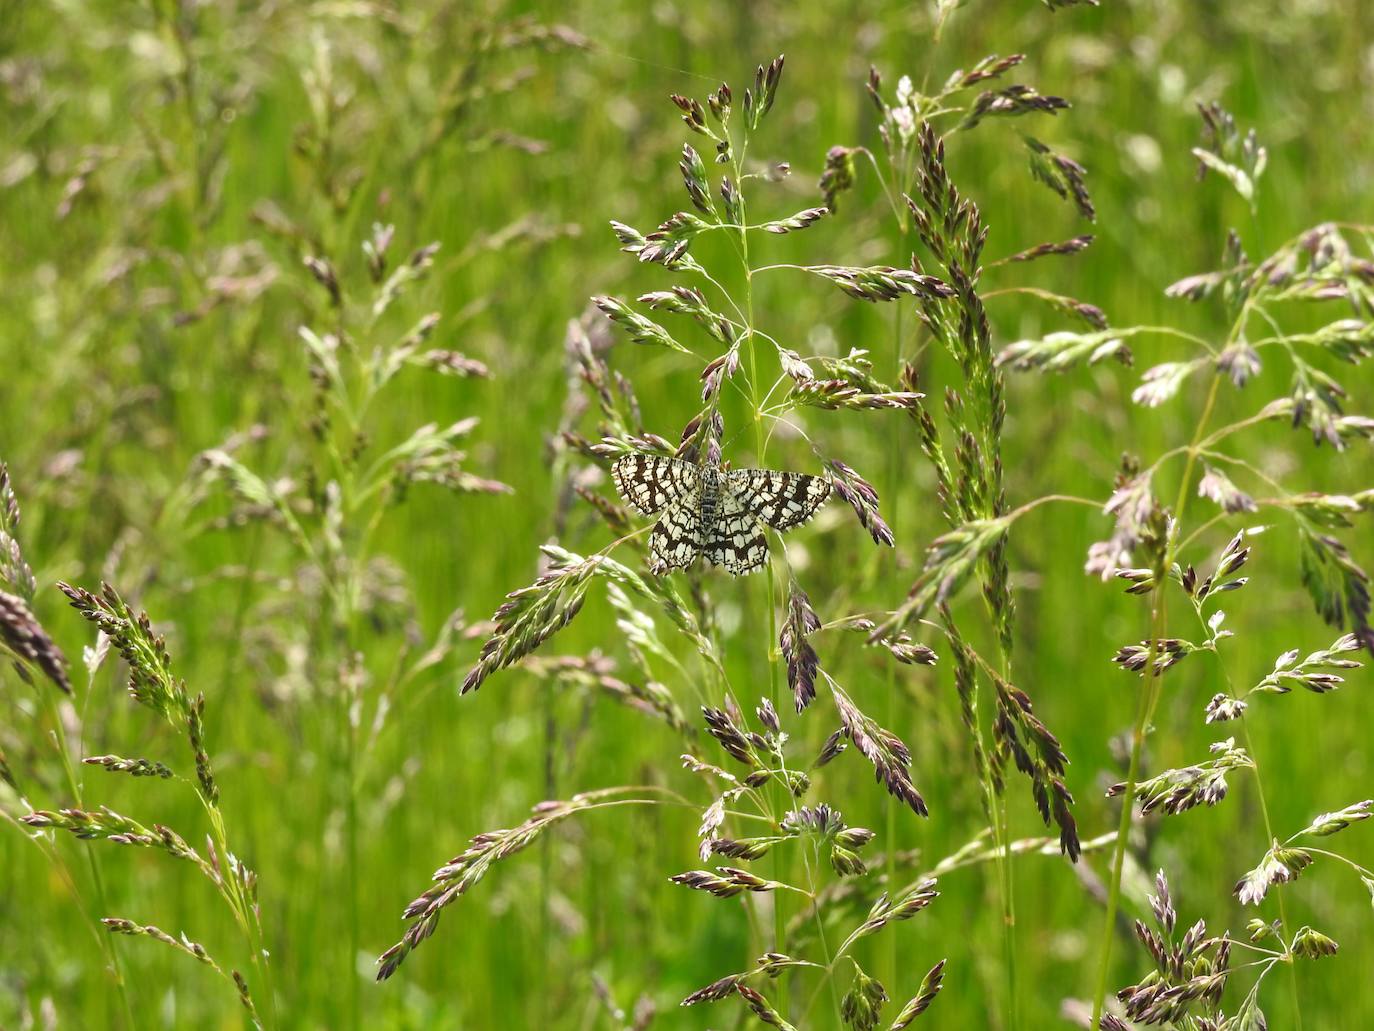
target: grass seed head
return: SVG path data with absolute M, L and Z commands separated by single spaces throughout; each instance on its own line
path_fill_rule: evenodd
M 25 600 L 19 596 L 0 591 L 0 645 L 16 662 L 16 668 L 27 678 L 26 667 L 33 667 L 64 694 L 72 694 L 66 657 L 35 617 Z

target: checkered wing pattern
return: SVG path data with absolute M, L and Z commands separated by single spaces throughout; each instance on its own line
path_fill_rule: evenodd
M 775 530 L 784 531 L 808 521 L 830 495 L 830 483 L 823 478 L 794 472 L 754 469 L 738 469 L 726 474 L 727 492 L 737 497 L 741 508 Z
M 754 469 L 723 472 L 715 468 L 703 470 L 690 462 L 662 456 L 637 453 L 621 457 L 612 468 L 614 482 L 625 500 L 644 515 L 659 515 L 649 540 L 651 571 L 658 575 L 690 566 L 699 556 L 737 576 L 763 569 L 769 559 L 765 525 L 781 532 L 808 521 L 828 498 L 831 487 L 826 479 L 799 473 Z
M 618 459 L 612 467 L 612 476 L 617 488 L 626 501 L 643 514 L 653 515 L 675 503 L 698 494 L 700 486 L 700 473 L 696 466 L 683 460 L 657 455 L 634 453 Z
M 693 493 L 669 505 L 659 518 L 650 537 L 650 570 L 660 576 L 672 570 L 686 568 L 702 553 L 704 537 L 699 496 Z
M 763 568 L 767 561 L 768 548 L 763 529 L 756 517 L 744 507 L 742 500 L 727 484 L 722 492 L 714 524 L 705 530 L 703 553 L 708 562 L 721 566 L 734 575 L 745 575 Z

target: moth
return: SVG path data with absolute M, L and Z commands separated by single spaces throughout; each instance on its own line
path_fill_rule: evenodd
M 764 526 L 783 532 L 809 520 L 827 499 L 831 489 L 828 479 L 794 472 L 757 469 L 723 469 L 657 455 L 633 453 L 616 460 L 611 472 L 620 495 L 641 514 L 660 515 L 650 538 L 650 570 L 657 575 L 689 567 L 699 556 L 737 576 L 763 569 L 769 555 Z

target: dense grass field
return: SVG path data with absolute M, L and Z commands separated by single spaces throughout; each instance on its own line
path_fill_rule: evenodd
M 1366 706 L 1374 495 L 1374 252 L 1374 10 L 1360 0 L 956 2 L 312 2 L 0 2 L 0 576 L 0 1028 L 400 1028 L 1087 1027 L 1105 994 L 1111 1027 L 1355 1029 L 1371 1025 L 1374 752 Z M 645 517 L 620 498 L 610 468 L 627 453 L 668 455 L 689 428 L 687 460 L 800 472 L 830 498 L 804 527 L 768 535 L 768 570 L 746 577 L 700 562 L 658 575 Z M 476 835 L 505 828 L 441 872 L 436 906 L 405 909 Z M 1162 929 L 1160 978 L 1134 921 Z M 744 971 L 696 1006 L 683 998 Z M 1177 925 L 1153 878 L 1164 871 Z

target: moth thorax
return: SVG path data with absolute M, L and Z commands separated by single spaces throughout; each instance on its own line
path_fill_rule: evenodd
M 713 525 L 718 505 L 723 477 L 720 468 L 713 466 L 701 468 L 701 510 L 703 525 L 708 526 Z

